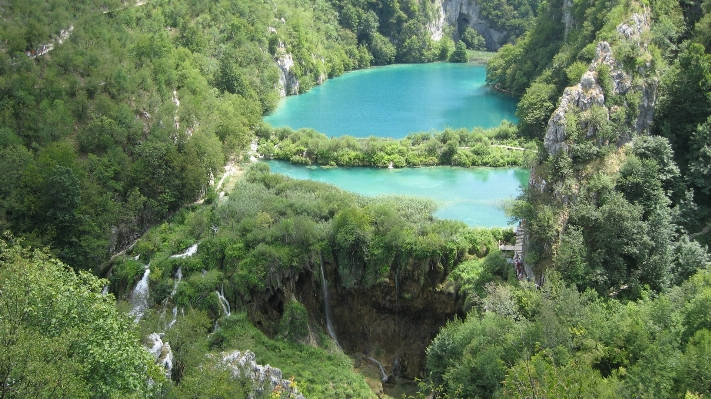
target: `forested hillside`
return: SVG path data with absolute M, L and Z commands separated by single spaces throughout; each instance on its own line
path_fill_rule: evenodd
M 705 32 L 709 30 L 708 7 L 673 1 L 612 1 L 580 2 L 552 1 L 540 14 L 529 31 L 513 45 L 504 46 L 488 65 L 487 81 L 501 90 L 522 96 L 516 112 L 520 119 L 519 133 L 542 141 L 527 190 L 508 206 L 511 215 L 525 224 L 524 261 L 534 269 L 536 289 L 524 283 L 490 286 L 481 306 L 444 328 L 428 349 L 429 387 L 443 397 L 683 397 L 692 398 L 709 396 L 708 341 L 709 327 L 704 309 L 708 287 L 709 199 L 708 136 L 709 58 Z
M 510 0 L 312 0 L 122 1 L 8 0 L 0 4 L 0 229 L 6 232 L 0 246 L 0 397 L 178 398 L 227 397 L 382 397 L 391 377 L 420 377 L 419 397 L 465 398 L 552 397 L 710 397 L 711 278 L 707 248 L 711 231 L 711 5 L 671 0 L 518 1 Z M 404 140 L 328 138 L 311 130 L 274 129 L 260 121 L 284 95 L 301 93 L 350 70 L 396 62 L 467 61 L 467 50 L 487 47 L 505 44 L 487 66 L 487 83 L 518 98 L 519 126 L 504 123 L 496 129 L 412 134 Z M 402 198 L 369 199 L 313 182 L 299 182 L 271 173 L 263 163 L 244 168 L 223 192 L 213 189 L 226 164 L 245 162 L 245 149 L 258 138 L 260 153 L 304 164 L 352 165 L 531 165 L 530 186 L 506 208 L 525 230 L 523 259 L 531 281 L 518 275 L 498 246 L 515 238 L 511 229 L 472 229 L 459 222 L 436 220 L 431 202 Z M 512 153 L 506 146 L 535 147 L 537 151 Z M 471 26 L 486 24 L 480 35 Z M 85 270 L 108 277 L 101 281 Z
M 696 268 L 673 263 L 700 249 L 688 236 L 703 244 L 708 243 L 709 204 L 705 155 L 711 143 L 705 133 L 705 123 L 711 112 L 705 105 L 708 97 L 707 79 L 708 59 L 701 38 L 705 28 L 704 9 L 685 8 L 675 2 L 661 1 L 648 4 L 599 2 L 588 6 L 558 4 L 515 45 L 505 47 L 489 65 L 487 80 L 502 89 L 523 94 L 517 112 L 521 120 L 520 129 L 522 134 L 543 139 L 543 150 L 535 167 L 530 190 L 511 208 L 515 216 L 526 219 L 530 234 L 528 261 L 539 266 L 541 272 L 550 267 L 556 267 L 580 288 L 594 287 L 601 293 L 632 292 L 631 298 L 639 297 L 636 291 L 646 285 L 658 292 L 686 278 Z
M 2 93 L 0 120 L 0 159 L 5 168 L 0 185 L 0 229 L 10 229 L 35 245 L 50 245 L 62 259 L 79 268 L 90 268 L 127 245 L 149 227 L 183 205 L 205 194 L 210 181 L 221 173 L 224 163 L 240 152 L 250 140 L 263 114 L 273 109 L 281 95 L 303 92 L 327 79 L 353 69 L 399 62 L 424 62 L 450 58 L 455 46 L 449 36 L 436 43 L 426 25 L 434 18 L 436 4 L 429 1 L 385 2 L 312 1 L 305 5 L 297 2 L 223 1 L 197 4 L 185 1 L 139 2 L 112 0 L 79 3 L 36 0 L 3 2 L 0 26 L 0 89 Z M 466 37 L 471 47 L 477 39 L 473 32 Z

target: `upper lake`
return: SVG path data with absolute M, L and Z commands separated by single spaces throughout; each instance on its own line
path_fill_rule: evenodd
M 403 138 L 410 133 L 435 130 L 440 131 L 446 127 L 471 129 L 475 127 L 487 128 L 497 126 L 504 119 L 517 123 L 515 99 L 495 91 L 485 85 L 485 66 L 469 64 L 447 63 L 432 63 L 428 64 L 407 64 L 373 68 L 351 72 L 329 80 L 306 93 L 283 98 L 273 113 L 265 117 L 265 121 L 276 127 L 288 126 L 294 129 L 312 128 L 329 136 L 350 135 L 356 137 L 378 136 L 382 137 Z

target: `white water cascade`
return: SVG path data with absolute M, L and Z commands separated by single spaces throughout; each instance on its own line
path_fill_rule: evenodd
M 178 254 L 172 255 L 169 257 L 174 258 L 184 258 L 189 257 L 193 255 L 197 252 L 198 247 L 197 243 L 188 248 L 185 252 Z
M 178 307 L 176 306 L 174 306 L 172 310 L 172 316 L 173 316 L 171 320 L 166 327 L 166 331 L 170 329 L 177 321 Z
M 374 358 L 370 357 L 367 357 L 367 360 L 368 359 L 375 363 L 378 367 L 380 371 L 381 375 L 381 380 L 382 382 L 386 382 L 388 379 L 388 377 L 384 370 L 384 368 L 380 362 Z
M 167 341 L 163 342 L 164 334 L 152 333 L 147 338 L 150 343 L 146 349 L 154 356 L 156 362 L 164 368 L 166 377 L 169 381 L 172 373 L 173 361 L 173 353 L 169 343 Z
M 141 319 L 148 307 L 149 289 L 149 280 L 150 270 L 149 266 L 146 265 L 144 275 L 130 294 L 130 302 L 132 306 L 132 310 L 128 314 L 134 317 L 134 322 L 137 322 Z
M 336 344 L 339 349 L 341 348 L 331 321 L 330 313 L 330 309 L 328 295 L 328 288 L 327 283 L 323 269 L 323 264 L 321 261 L 321 267 L 320 267 L 322 287 L 324 307 L 326 322 L 327 330 L 329 335 L 333 340 Z
M 163 303 L 162 319 L 164 317 L 167 305 L 169 301 L 173 298 L 177 291 L 178 284 L 182 281 L 182 270 L 180 266 L 176 272 L 174 285 L 168 298 L 167 297 Z M 172 310 L 172 318 L 170 322 L 166 326 L 165 331 L 169 330 L 177 321 L 177 317 L 178 309 L 175 305 Z
M 223 312 L 226 316 L 230 316 L 231 314 L 230 304 L 229 303 L 226 299 L 224 295 L 224 287 L 222 286 L 220 292 L 216 291 L 215 292 L 217 295 L 219 300 L 222 307 Z
M 182 271 L 180 267 L 179 267 L 176 273 L 174 286 L 173 287 L 170 296 L 171 300 L 173 298 L 177 291 L 178 284 L 179 284 L 182 279 Z

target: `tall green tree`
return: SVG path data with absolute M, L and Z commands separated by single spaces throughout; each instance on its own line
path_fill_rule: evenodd
M 83 271 L 78 274 L 43 251 L 25 249 L 6 236 L 0 243 L 0 395 L 5 398 L 145 398 L 162 383 L 164 377 L 138 339 L 132 322 L 116 309 L 113 296 L 101 295 L 102 285 L 107 283 Z

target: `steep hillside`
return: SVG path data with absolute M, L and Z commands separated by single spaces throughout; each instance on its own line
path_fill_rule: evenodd
M 606 21 L 597 31 L 590 31 L 589 17 L 582 24 L 580 10 L 573 10 L 570 18 L 560 14 L 557 20 L 539 20 L 527 38 L 499 54 L 489 70 L 489 79 L 503 88 L 520 90 L 528 85 L 518 108 L 522 134 L 543 138 L 543 148 L 531 179 L 529 190 L 510 210 L 527 225 L 526 261 L 535 267 L 539 281 L 549 269 L 556 269 L 570 282 L 582 289 L 592 287 L 602 294 L 637 298 L 644 286 L 660 292 L 692 274 L 703 262 L 688 262 L 703 251 L 699 245 L 685 237 L 701 229 L 708 207 L 699 178 L 704 173 L 695 162 L 694 170 L 678 161 L 688 159 L 688 150 L 680 146 L 681 136 L 671 133 L 674 129 L 690 129 L 681 123 L 671 129 L 669 111 L 672 88 L 667 81 L 682 74 L 679 64 L 699 53 L 699 45 L 688 42 L 676 45 L 686 30 L 681 8 L 669 1 L 649 5 L 633 4 L 589 8 L 584 14 Z M 558 53 L 548 61 L 535 55 L 522 62 L 529 50 L 529 40 L 555 27 L 556 33 L 546 34 L 561 39 Z M 510 78 L 525 76 L 528 59 L 543 61 L 541 72 L 519 81 Z M 703 135 L 699 134 L 694 148 L 703 153 Z M 666 139 L 655 135 L 665 125 Z M 707 238 L 692 234 L 703 243 Z
M 521 134 L 542 140 L 527 191 L 509 206 L 510 213 L 521 220 L 525 228 L 524 260 L 535 272 L 535 284 L 502 284 L 488 287 L 483 302 L 462 321 L 453 321 L 443 328 L 427 350 L 428 387 L 439 397 L 563 397 L 574 392 L 577 397 L 704 397 L 710 393 L 706 380 L 710 367 L 698 361 L 708 354 L 709 318 L 697 314 L 708 291 L 708 202 L 706 158 L 709 146 L 707 128 L 709 88 L 707 43 L 708 19 L 705 9 L 674 1 L 577 3 L 564 1 L 549 3 L 523 38 L 502 50 L 489 64 L 487 79 L 498 88 L 522 96 L 518 108 Z
M 311 0 L 305 3 L 286 0 L 272 2 L 223 0 L 205 3 L 157 0 L 148 2 L 106 0 L 77 4 L 65 0 L 8 1 L 0 5 L 3 17 L 0 26 L 0 160 L 6 169 L 0 180 L 0 229 L 9 229 L 33 245 L 49 245 L 60 258 L 77 268 L 91 269 L 134 241 L 149 227 L 182 207 L 209 193 L 208 187 L 222 172 L 226 161 L 239 155 L 259 128 L 261 116 L 274 108 L 281 96 L 305 92 L 323 81 L 353 69 L 396 62 L 424 62 L 449 59 L 455 48 L 450 36 L 462 39 L 457 57 L 466 59 L 465 45 L 480 48 L 483 40 L 474 30 L 457 30 L 456 21 L 437 25 L 448 34 L 433 35 L 427 28 L 442 9 L 429 0 L 376 2 Z M 508 4 L 503 19 L 485 13 L 482 1 L 481 13 L 490 21 L 530 21 L 532 4 Z

